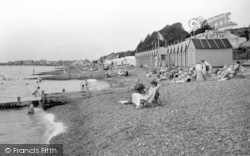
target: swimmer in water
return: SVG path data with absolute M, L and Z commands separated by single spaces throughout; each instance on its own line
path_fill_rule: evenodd
M 42 82 L 42 78 L 43 77 L 39 76 L 39 81 Z
M 85 81 L 81 83 L 81 90 L 86 90 L 86 86 L 88 85 L 88 81 L 86 79 Z
M 33 115 L 34 113 L 34 105 L 31 103 L 29 107 L 28 114 L 29 115 Z
M 27 81 L 26 80 L 25 85 L 29 85 L 29 82 Z
M 40 92 L 40 87 L 38 85 L 37 89 L 31 94 L 37 97 L 41 95 Z

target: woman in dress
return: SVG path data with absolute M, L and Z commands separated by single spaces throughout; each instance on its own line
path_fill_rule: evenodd
M 196 81 L 204 81 L 204 79 L 202 71 L 202 65 L 198 63 L 198 65 L 197 63 L 195 67 L 196 71 Z

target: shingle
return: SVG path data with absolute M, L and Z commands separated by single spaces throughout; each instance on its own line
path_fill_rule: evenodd
M 216 43 L 219 47 L 221 49 L 222 49 L 226 48 L 220 39 L 214 39 Z
M 222 41 L 226 47 L 227 48 L 232 48 L 232 46 L 228 39 L 222 39 Z

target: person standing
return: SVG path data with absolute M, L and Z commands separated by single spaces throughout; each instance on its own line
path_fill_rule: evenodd
M 196 81 L 204 81 L 204 78 L 202 72 L 202 65 L 198 63 L 198 65 L 197 63 L 195 67 L 196 73 Z
M 81 89 L 82 91 L 86 91 L 88 83 L 87 79 L 86 81 L 85 79 L 82 83 L 81 81 Z
M 207 81 L 207 76 L 211 75 L 212 73 L 212 65 L 206 61 L 205 60 L 201 60 L 202 69 L 202 73 L 205 81 L 206 79 Z

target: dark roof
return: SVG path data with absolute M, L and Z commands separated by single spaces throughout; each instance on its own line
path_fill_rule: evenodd
M 202 45 L 200 40 L 198 39 L 194 39 L 192 40 L 196 49 L 204 49 Z
M 220 49 L 226 48 L 220 39 L 215 39 L 216 44 L 217 44 Z
M 232 46 L 228 39 L 222 39 L 222 40 L 224 44 L 227 48 L 232 48 Z
M 210 39 L 208 39 L 208 42 L 211 48 L 216 49 L 218 49 L 218 47 L 215 42 L 214 40 Z
M 193 42 L 196 49 L 223 49 L 232 48 L 232 46 L 230 42 L 229 43 L 228 39 L 192 39 Z

